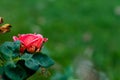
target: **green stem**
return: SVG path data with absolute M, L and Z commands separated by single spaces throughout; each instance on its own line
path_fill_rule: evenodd
M 17 57 L 12 60 L 15 62 L 16 62 L 22 59 L 19 57 Z
M 3 66 L 6 61 L 0 54 L 0 66 Z
M 3 66 L 3 62 L 4 61 L 0 60 L 0 67 Z

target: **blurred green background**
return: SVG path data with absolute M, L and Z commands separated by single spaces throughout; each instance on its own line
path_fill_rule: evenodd
M 42 34 L 49 39 L 47 43 L 45 45 L 44 51 L 56 61 L 54 62 L 56 62 L 54 66 L 50 68 L 51 76 L 44 77 L 40 75 L 39 70 L 36 74 L 29 78 L 29 80 L 92 80 L 99 80 L 98 77 L 101 80 L 120 80 L 120 76 L 119 78 L 120 72 L 120 0 L 0 0 L 0 16 L 4 18 L 4 23 L 8 23 L 12 25 L 11 32 L 7 33 L 3 35 L 0 34 L 0 43 L 2 43 L 6 41 L 12 41 L 12 36 L 15 35 L 27 33 L 38 33 Z M 88 76 L 87 79 L 85 78 L 87 77 L 85 76 L 94 74 L 93 78 L 92 76 Z

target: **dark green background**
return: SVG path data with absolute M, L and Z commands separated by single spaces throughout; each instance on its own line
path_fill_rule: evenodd
M 44 50 L 55 60 L 57 65 L 59 64 L 59 67 L 61 67 L 61 69 L 57 71 L 56 66 L 52 69 L 52 75 L 50 76 L 54 77 L 57 72 L 61 72 L 61 73 L 65 74 L 67 67 L 73 67 L 70 65 L 73 65 L 73 61 L 79 54 L 82 58 L 82 54 L 84 51 L 88 46 L 92 46 L 94 50 L 94 53 L 91 58 L 97 70 L 105 72 L 105 73 L 110 80 L 120 80 L 120 76 L 119 78 L 120 72 L 120 0 L 0 0 L 0 16 L 4 18 L 4 23 L 8 23 L 12 25 L 11 32 L 1 35 L 0 33 L 0 43 L 2 43 L 6 41 L 12 41 L 12 36 L 15 35 L 27 33 L 38 33 L 42 34 L 49 39 L 45 46 L 48 49 Z M 85 42 L 83 38 L 86 34 L 91 38 L 90 40 L 86 41 Z M 39 76 L 38 74 L 37 74 L 32 77 L 32 80 L 37 80 Z M 61 79 L 64 80 L 70 80 L 69 77 L 73 77 L 75 76 L 71 75 L 65 79 Z

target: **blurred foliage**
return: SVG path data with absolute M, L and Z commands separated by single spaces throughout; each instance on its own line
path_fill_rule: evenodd
M 104 71 L 110 80 L 120 80 L 120 76 L 119 78 L 120 72 L 120 35 L 119 37 L 120 31 L 120 0 L 18 0 L 1 0 L 0 3 L 0 16 L 5 18 L 4 19 L 5 23 L 9 23 L 13 26 L 11 32 L 7 33 L 3 35 L 0 35 L 0 43 L 2 43 L 5 41 L 10 41 L 12 40 L 12 36 L 15 35 L 25 33 L 40 33 L 49 38 L 49 40 L 46 44 L 47 48 L 46 50 L 48 51 L 50 56 L 53 57 L 56 62 L 56 64 L 51 70 L 51 75 L 52 77 L 60 73 L 61 74 L 67 74 L 63 71 L 70 65 L 73 65 L 75 57 L 76 58 L 79 54 L 82 58 L 82 55 L 86 48 L 89 46 L 93 47 L 94 51 L 93 53 L 94 53 L 90 59 L 94 64 L 96 69 L 99 71 Z M 31 78 L 34 78 L 38 77 L 40 76 L 36 74 L 36 75 Z M 63 79 L 66 80 L 70 80 L 68 77 L 67 79 Z M 36 80 L 38 79 L 34 79 L 32 80 Z M 62 79 L 58 79 L 56 80 L 60 80 Z
M 47 73 L 46 68 L 51 67 L 54 63 L 54 61 L 48 56 L 40 52 L 36 53 L 37 54 L 33 53 L 31 54 L 30 52 L 24 51 L 24 52 L 21 56 L 19 49 L 20 51 L 20 41 L 16 41 L 14 42 L 6 42 L 1 45 L 0 46 L 0 68 L 1 70 L 0 75 L 2 75 L 2 79 L 0 77 L 0 80 L 10 80 L 8 79 L 13 80 L 24 80 L 29 77 L 33 75 L 34 75 L 35 72 L 40 69 L 42 72 Z

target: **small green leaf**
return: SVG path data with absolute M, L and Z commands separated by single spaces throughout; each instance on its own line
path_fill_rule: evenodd
M 40 53 L 41 54 L 35 54 L 33 57 L 33 59 L 37 61 L 38 62 L 40 66 L 47 68 L 53 65 L 54 63 L 54 62 L 51 58 L 44 54 Z
M 20 41 L 15 41 L 14 43 L 13 41 L 13 46 L 12 51 L 13 49 L 13 55 L 11 56 L 15 57 L 20 55 Z
M 13 42 L 13 48 L 15 52 L 15 50 L 19 51 L 20 47 L 20 41 L 17 41 Z
M 23 59 L 25 62 L 25 66 L 30 69 L 35 71 L 39 69 L 39 65 L 37 61 L 36 61 L 32 58 L 33 54 L 25 53 L 20 57 L 22 61 Z
M 18 67 L 12 68 L 14 67 L 6 66 L 5 69 L 5 75 L 12 80 L 23 80 L 27 75 L 25 70 L 19 65 L 16 66 Z
M 24 61 L 31 59 L 33 55 L 34 54 L 24 53 L 20 58 L 22 59 L 20 60 L 26 60 Z
M 38 62 L 33 59 L 29 59 L 31 60 L 26 60 L 25 62 L 25 66 L 32 70 L 37 71 L 39 68 L 40 67 Z

